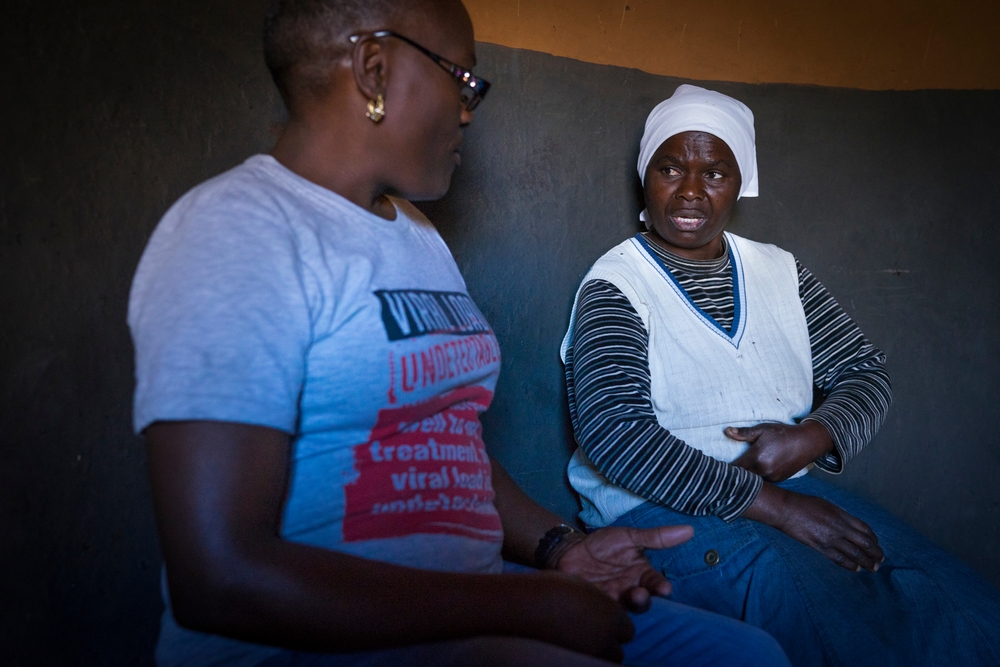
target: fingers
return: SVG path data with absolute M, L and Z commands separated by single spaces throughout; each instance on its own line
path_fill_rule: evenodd
M 840 566 L 852 571 L 859 572 L 863 569 L 872 572 L 878 571 L 879 566 L 884 560 L 884 553 L 878 543 L 877 536 L 867 524 L 846 512 L 841 510 L 840 514 L 844 524 L 842 531 L 842 535 L 831 542 L 822 551 L 825 555 Z
M 724 429 L 725 435 L 730 438 L 742 442 L 746 442 L 753 445 L 763 433 L 763 429 L 761 425 L 756 425 L 749 427 L 728 427 Z M 751 446 L 739 456 L 730 463 L 732 465 L 743 468 L 756 474 L 761 474 L 759 461 L 757 457 L 759 453 Z
M 650 566 L 641 576 L 639 585 L 646 590 L 654 594 L 665 597 L 669 595 L 672 591 L 672 587 L 668 579 L 659 571 Z
M 725 436 L 738 441 L 747 442 L 753 442 L 762 435 L 763 430 L 759 424 L 751 427 L 728 427 L 724 429 Z
M 666 549 L 687 541 L 693 534 L 693 528 L 687 524 L 646 529 L 635 529 L 620 527 L 610 527 L 595 531 L 565 552 L 558 562 L 558 569 L 565 573 L 575 575 L 595 585 L 612 599 L 634 612 L 641 612 L 648 609 L 652 595 L 665 596 L 671 593 L 671 585 L 664 575 L 653 568 L 643 554 L 644 549 Z
M 642 567 L 634 568 L 639 570 L 638 584 L 623 592 L 620 598 L 623 605 L 631 612 L 641 613 L 649 610 L 652 595 L 666 596 L 670 594 L 672 589 L 671 584 L 663 574 L 652 567 L 643 557 Z M 693 527 L 685 525 L 678 526 L 666 526 L 653 529 L 631 530 L 631 537 L 637 546 L 648 548 L 668 548 L 688 540 L 693 534 Z
M 825 548 L 820 551 L 834 563 L 843 568 L 853 572 L 857 572 L 861 569 L 859 565 L 849 557 L 846 550 L 835 548 Z
M 630 529 L 630 535 L 635 545 L 644 549 L 663 549 L 676 546 L 689 540 L 694 535 L 694 528 L 689 525 L 671 525 L 648 529 Z
M 857 534 L 855 541 L 863 548 L 867 551 L 873 549 L 878 553 L 871 552 L 873 556 L 877 556 L 878 560 L 882 560 L 884 558 L 881 550 L 878 545 L 878 540 L 877 536 L 871 528 L 863 521 L 846 512 L 843 512 L 848 522 Z
M 640 613 L 648 609 L 653 595 L 664 597 L 671 593 L 672 588 L 665 576 L 647 564 L 637 564 L 615 577 L 593 583 L 612 598 L 632 612 Z
M 867 570 L 874 573 L 885 557 L 874 531 L 864 522 L 824 499 L 792 493 L 788 498 L 794 509 L 781 529 L 794 538 L 815 549 L 838 565 L 852 571 Z
M 642 587 L 635 587 L 627 592 L 622 601 L 624 605 L 630 612 L 637 613 L 643 613 L 649 609 L 652 601 L 652 597 L 647 589 Z
M 867 536 L 855 535 L 848 539 L 842 540 L 835 546 L 859 567 L 872 572 L 878 571 L 879 566 L 884 560 L 884 553 L 877 543 Z
M 627 598 L 624 592 L 610 597 L 607 592 L 577 577 L 553 571 L 546 571 L 524 576 L 531 593 L 537 596 L 535 604 L 527 605 L 523 619 L 527 626 L 526 635 L 579 652 L 609 660 L 621 662 L 623 658 L 622 644 L 631 640 L 635 631 L 625 607 L 618 600 Z
M 848 558 L 862 568 L 872 572 L 876 571 L 880 563 L 884 561 L 884 553 L 878 543 L 878 538 L 872 529 L 864 522 L 850 514 L 842 511 L 843 517 L 852 530 L 845 531 L 844 539 L 838 547 Z
M 840 540 L 833 547 L 823 550 L 824 555 L 838 565 L 853 572 L 864 570 L 871 572 L 877 571 L 879 563 L 858 546 L 847 540 Z

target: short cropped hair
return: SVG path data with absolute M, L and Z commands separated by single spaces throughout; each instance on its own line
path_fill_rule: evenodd
M 265 62 L 282 97 L 290 111 L 294 110 L 296 100 L 303 94 L 319 97 L 326 93 L 329 72 L 334 63 L 351 49 L 348 38 L 358 30 L 382 28 L 396 12 L 411 6 L 412 2 L 396 0 L 275 0 L 266 15 L 263 33 L 263 46 Z

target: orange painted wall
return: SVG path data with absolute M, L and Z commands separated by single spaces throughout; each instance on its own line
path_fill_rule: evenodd
M 942 89 L 1000 89 L 1000 0 L 493 0 L 465 0 L 479 40 L 517 48 L 529 49 L 589 62 L 637 68 L 655 74 L 695 79 L 759 83 L 791 83 L 879 90 Z

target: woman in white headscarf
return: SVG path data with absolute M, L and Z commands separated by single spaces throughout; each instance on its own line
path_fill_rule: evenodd
M 693 523 L 696 537 L 681 548 L 651 553 L 651 560 L 673 581 L 675 599 L 765 627 L 780 642 L 795 665 L 936 664 L 946 659 L 961 664 L 1000 664 L 1000 596 L 978 576 L 887 513 L 804 473 L 814 466 L 836 473 L 869 442 L 884 420 L 892 397 L 883 353 L 874 347 L 814 276 L 784 250 L 723 231 L 739 197 L 759 194 L 753 116 L 745 104 L 719 93 L 685 84 L 650 113 L 641 145 L 638 168 L 647 205 L 641 216 L 648 230 L 616 246 L 595 263 L 580 287 L 563 349 L 572 419 L 579 447 L 569 465 L 569 479 L 582 500 L 581 518 L 591 527 Z

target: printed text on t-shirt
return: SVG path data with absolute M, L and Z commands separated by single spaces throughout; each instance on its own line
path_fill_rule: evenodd
M 382 410 L 368 441 L 352 448 L 357 479 L 345 486 L 346 507 L 342 537 L 348 542 L 425 533 L 448 533 L 490 541 L 502 540 L 502 529 L 494 506 L 490 460 L 482 440 L 479 415 L 489 404 L 493 394 L 480 386 L 457 390 L 422 403 Z
M 407 289 L 392 290 L 378 290 L 374 292 L 381 304 L 382 319 L 389 340 L 393 341 L 433 334 L 471 335 L 490 331 L 489 324 L 469 296 L 463 293 Z

